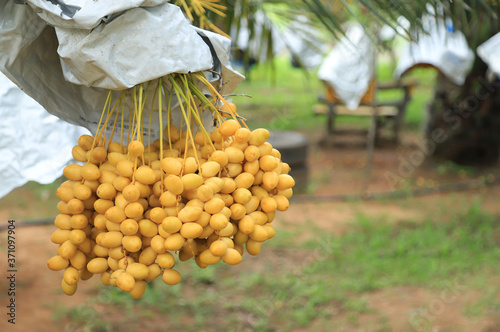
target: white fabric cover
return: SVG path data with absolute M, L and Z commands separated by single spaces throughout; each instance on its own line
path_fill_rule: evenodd
M 480 58 L 488 65 L 490 70 L 498 76 L 500 76 L 500 33 L 498 33 L 492 37 L 477 48 L 477 53 Z
M 358 107 L 361 99 L 368 89 L 371 80 L 374 76 L 375 72 L 375 64 L 376 48 L 372 41 L 361 26 L 358 24 L 353 24 L 347 30 L 345 35 L 334 47 L 324 60 L 318 71 L 317 77 L 333 88 L 336 94 L 345 104 L 349 109 L 354 110 Z
M 450 20 L 445 20 L 441 17 L 437 18 L 431 13 L 423 16 L 422 21 L 422 26 L 424 31 L 417 34 L 417 40 L 408 44 L 402 51 L 394 75 L 397 80 L 406 72 L 412 68 L 421 64 L 431 65 L 435 67 L 452 82 L 458 85 L 462 85 L 465 81 L 467 75 L 471 69 L 474 61 L 474 52 L 470 49 L 463 33 L 454 29 L 453 24 Z
M 81 127 L 71 125 L 46 112 L 39 104 L 22 91 L 6 77 L 0 73 L 0 128 L 1 139 L 0 144 L 0 198 L 6 195 L 15 188 L 24 184 L 29 181 L 34 181 L 44 184 L 52 182 L 62 175 L 63 168 L 73 160 L 71 150 L 80 135 L 88 133 L 88 130 Z

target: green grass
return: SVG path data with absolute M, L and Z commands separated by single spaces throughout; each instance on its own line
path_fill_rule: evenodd
M 362 292 L 402 285 L 410 285 L 432 287 L 443 287 L 441 283 L 454 278 L 466 279 L 475 275 L 478 271 L 499 270 L 492 262 L 500 258 L 500 250 L 497 238 L 500 234 L 500 228 L 492 216 L 482 213 L 479 207 L 474 204 L 465 216 L 458 216 L 449 223 L 434 223 L 429 219 L 420 225 L 394 227 L 389 225 L 376 225 L 366 217 L 361 217 L 357 232 L 350 233 L 330 245 L 333 258 L 310 267 L 310 273 L 337 273 L 342 277 L 336 280 L 340 288 L 350 292 Z
M 181 328 L 186 331 L 209 330 L 237 330 L 286 331 L 298 326 L 305 328 L 316 322 L 326 324 L 333 319 L 332 312 L 344 313 L 348 323 L 357 326 L 360 315 L 377 313 L 377 309 L 370 306 L 363 295 L 378 290 L 401 286 L 414 286 L 439 291 L 454 284 L 462 285 L 459 291 L 474 289 L 484 291 L 481 299 L 464 308 L 465 315 L 480 316 L 486 314 L 493 307 L 498 308 L 499 304 L 493 293 L 484 289 L 485 278 L 492 278 L 500 272 L 500 267 L 497 263 L 500 258 L 500 226 L 496 217 L 482 212 L 480 204 L 473 204 L 466 213 L 454 215 L 448 223 L 432 221 L 432 216 L 428 216 L 424 222 L 407 221 L 395 226 L 360 215 L 354 229 L 340 238 L 317 229 L 305 227 L 294 232 L 284 232 L 282 240 L 264 248 L 273 257 L 260 262 L 259 271 L 248 267 L 235 272 L 233 267 L 218 265 L 202 270 L 191 263 L 178 264 L 184 282 L 175 286 L 165 286 L 161 280 L 156 280 L 140 301 L 132 301 L 129 296 L 115 289 L 103 288 L 97 298 L 106 300 L 65 312 L 67 319 L 84 326 L 101 322 L 102 331 L 122 330 L 122 325 L 134 330 L 134 319 L 154 325 L 162 322 L 172 329 Z M 299 243 L 293 239 L 307 229 L 312 232 L 310 239 Z M 106 308 L 100 311 L 94 310 L 95 320 L 89 323 L 88 315 L 95 307 Z M 114 312 L 124 318 L 110 321 L 106 318 Z
M 482 295 L 478 300 L 472 303 L 468 303 L 463 310 L 465 315 L 473 317 L 480 317 L 486 313 L 493 312 L 500 312 L 500 302 L 498 299 L 498 294 L 500 290 L 500 287 L 496 286 L 492 287 L 488 287 Z
M 444 161 L 439 164 L 436 168 L 437 173 L 441 175 L 450 174 L 455 174 L 463 177 L 468 176 L 476 176 L 480 173 L 480 169 L 476 167 L 472 166 L 460 165 L 457 164 L 452 161 Z
M 242 82 L 235 92 L 252 96 L 252 98 L 240 97 L 234 97 L 234 101 L 238 107 L 238 112 L 248 120 L 248 125 L 252 127 L 266 126 L 271 129 L 284 129 L 313 128 L 322 124 L 322 119 L 312 116 L 312 107 L 317 101 L 317 96 L 323 92 L 322 84 L 315 75 L 311 74 L 307 77 L 303 71 L 292 67 L 288 58 L 278 58 L 275 62 L 274 73 L 270 69 L 270 64 L 256 66 L 251 72 L 246 81 Z

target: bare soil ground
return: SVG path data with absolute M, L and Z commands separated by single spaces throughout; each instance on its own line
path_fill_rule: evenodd
M 332 312 L 327 322 L 316 322 L 308 328 L 296 328 L 295 331 L 326 331 L 324 326 L 330 326 L 330 331 L 479 331 L 489 332 L 500 331 L 500 317 L 491 316 L 477 317 L 463 314 L 464 305 L 476 301 L 478 297 L 477 291 L 469 289 L 455 289 L 454 299 L 443 298 L 443 291 L 434 291 L 417 287 L 396 287 L 363 294 L 371 310 L 358 316 L 355 322 L 339 308 L 326 308 Z M 46 266 L 47 260 L 55 254 L 55 245 L 48 241 L 55 226 L 33 226 L 16 228 L 17 302 L 16 325 L 8 324 L 5 313 L 6 309 L 8 284 L 5 276 L 6 266 L 6 232 L 2 231 L 0 239 L 2 277 L 0 283 L 0 298 L 1 308 L 0 331 L 72 331 L 68 321 L 58 317 L 54 309 L 58 307 L 72 308 L 84 304 L 97 294 L 98 278 L 80 283 L 77 293 L 71 297 L 65 296 L 60 290 L 61 274 L 49 271 Z M 449 211 L 460 207 L 460 202 L 468 203 L 481 198 L 484 208 L 498 215 L 499 209 L 500 187 L 485 187 L 475 190 L 443 194 L 434 194 L 410 199 L 360 202 L 296 202 L 276 220 L 276 228 L 292 230 L 307 222 L 324 231 L 339 235 L 346 232 L 359 214 L 377 218 L 384 218 L 390 223 L 411 219 L 418 221 L 430 211 L 445 222 Z M 361 188 L 365 153 L 364 146 L 321 149 L 314 144 L 320 137 L 311 135 L 310 166 L 310 178 L 315 188 L 314 192 L 319 195 L 332 194 L 357 193 Z M 374 158 L 369 191 L 374 192 L 393 190 L 384 175 L 388 172 L 397 173 L 402 160 L 417 149 L 415 135 L 409 135 L 405 138 L 406 146 L 397 148 L 386 146 L 377 148 Z M 418 166 L 404 178 L 405 183 L 415 186 L 432 186 L 440 183 L 460 181 L 477 177 L 460 171 L 443 173 L 437 172 L 437 165 L 426 164 Z M 5 223 L 10 217 L 19 220 L 29 216 L 50 216 L 51 211 L 38 206 L 34 212 L 30 205 L 21 209 L 12 202 L 12 206 L 3 206 L 0 210 L 0 222 Z M 267 259 L 265 254 L 243 265 L 237 269 L 249 268 L 248 264 L 253 264 L 252 269 L 258 269 L 259 262 Z M 290 260 L 295 260 L 300 253 L 283 251 L 280 255 L 290 255 Z M 494 168 L 482 170 L 480 175 L 494 174 Z M 10 195 L 29 195 L 20 188 Z M 152 325 L 146 331 L 161 331 Z M 432 322 L 430 329 L 423 327 L 425 322 Z M 115 319 L 121 319 L 118 312 Z M 303 234 L 305 240 L 309 234 Z M 498 279 L 491 282 L 498 284 Z

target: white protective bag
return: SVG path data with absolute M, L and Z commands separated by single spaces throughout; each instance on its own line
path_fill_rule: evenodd
M 491 71 L 496 74 L 496 76 L 500 77 L 500 33 L 498 33 L 492 37 L 482 44 L 477 48 L 477 53 L 480 58 L 486 63 Z
M 336 94 L 345 104 L 349 109 L 354 110 L 358 107 L 362 98 L 367 91 L 370 83 L 375 74 L 375 65 L 376 47 L 364 30 L 359 24 L 352 24 L 347 30 L 344 37 L 338 42 L 324 60 L 319 69 L 317 74 L 318 78 L 333 88 Z
M 215 70 L 219 75 L 206 72 L 207 77 L 223 95 L 232 92 L 245 77 L 233 70 L 229 61 L 230 40 L 218 34 L 196 28 L 190 25 L 179 8 L 164 1 L 125 1 L 119 7 L 114 0 L 87 1 L 83 0 L 28 0 L 30 6 L 18 4 L 13 0 L 0 4 L 0 70 L 29 95 L 39 102 L 49 112 L 70 123 L 88 128 L 94 134 L 109 90 L 121 90 L 172 73 L 185 73 L 197 71 Z M 153 139 L 158 138 L 158 126 L 153 124 L 151 135 Z M 72 12 L 69 8 L 79 8 L 71 18 L 65 14 Z
M 400 79 L 406 72 L 419 65 L 430 65 L 438 69 L 444 76 L 457 85 L 462 85 L 465 81 L 467 75 L 471 69 L 474 61 L 474 53 L 469 47 L 465 37 L 462 32 L 454 29 L 453 24 L 449 19 L 445 20 L 440 16 L 436 18 L 433 7 L 428 7 L 429 13 L 422 17 L 422 27 L 424 31 L 419 33 L 417 40 L 406 45 L 401 54 L 394 75 L 395 79 Z
M 72 125 L 48 113 L 35 101 L 22 91 L 4 75 L 0 73 L 0 128 L 1 137 L 0 144 L 0 198 L 8 194 L 11 190 L 24 184 L 29 181 L 34 181 L 44 184 L 51 183 L 61 176 L 64 167 L 72 161 L 71 150 L 79 136 L 88 133 L 87 129 Z

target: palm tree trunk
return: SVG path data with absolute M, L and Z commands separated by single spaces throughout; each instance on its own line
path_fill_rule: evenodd
M 450 160 L 459 164 L 470 165 L 490 165 L 498 162 L 500 154 L 500 82 L 498 78 L 488 80 L 484 62 L 476 65 L 463 86 L 459 87 L 453 84 L 442 76 L 438 77 L 435 96 L 430 108 L 429 119 L 426 128 L 426 139 L 433 143 L 434 150 L 432 154 L 436 160 Z

